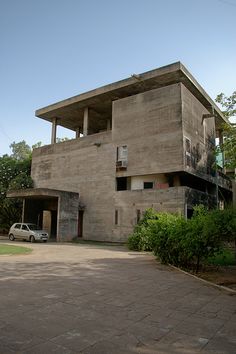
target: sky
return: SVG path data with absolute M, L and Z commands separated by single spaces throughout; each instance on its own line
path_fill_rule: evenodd
M 182 62 L 213 99 L 223 91 L 228 97 L 236 88 L 236 0 L 29 0 L 0 0 L 0 155 L 11 153 L 9 146 L 13 141 L 18 142 L 24 140 L 31 146 L 39 141 L 46 145 L 50 143 L 51 123 L 35 117 L 35 110 L 56 102 L 101 86 L 129 77 L 134 73 L 139 74 L 178 61 Z M 72 137 L 71 132 L 62 128 L 58 128 L 58 137 Z

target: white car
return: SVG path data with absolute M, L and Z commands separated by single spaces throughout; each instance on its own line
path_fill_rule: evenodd
M 45 231 L 41 229 L 36 225 L 31 223 L 16 223 L 11 226 L 11 227 L 9 231 L 8 236 L 11 241 L 14 241 L 14 239 L 21 239 L 26 240 L 31 242 L 40 241 L 47 242 L 48 240 L 48 233 Z

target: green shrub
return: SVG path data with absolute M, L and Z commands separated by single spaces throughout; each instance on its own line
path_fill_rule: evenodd
M 133 250 L 144 251 L 152 251 L 153 247 L 152 246 L 152 241 L 150 236 L 149 223 L 152 219 L 153 220 L 157 219 L 157 213 L 152 208 L 146 210 L 142 218 L 135 227 L 133 234 L 129 236 L 128 241 L 128 245 L 129 249 Z
M 212 217 L 211 213 L 207 212 L 202 206 L 199 206 L 194 209 L 194 213 L 192 218 L 188 221 L 188 225 L 186 237 L 186 242 L 185 246 L 189 253 L 193 264 L 196 264 L 196 272 L 198 272 L 201 262 L 211 256 L 217 253 L 222 248 L 223 244 L 222 239 L 219 234 L 217 226 L 214 221 Z
M 180 247 L 179 242 L 180 230 L 182 225 L 185 221 L 181 216 L 177 216 L 173 214 L 163 213 L 158 214 L 158 219 L 149 222 L 149 227 L 150 231 L 149 232 L 151 240 L 150 244 L 152 245 L 152 249 L 155 255 L 158 256 L 162 263 L 171 263 L 175 264 L 178 263 L 178 259 L 180 255 Z
M 181 216 L 168 213 L 157 213 L 152 209 L 148 209 L 139 223 L 135 226 L 133 234 L 129 237 L 128 242 L 129 248 L 135 250 L 146 250 L 151 251 L 165 264 L 171 264 L 186 268 L 195 268 L 197 273 L 202 262 L 218 254 L 223 249 L 224 241 L 229 241 L 236 240 L 236 209 L 227 209 L 223 211 L 216 210 L 209 212 L 201 205 L 194 207 L 193 217 L 189 220 Z
M 215 210 L 210 212 L 211 216 L 211 217 L 216 225 L 219 233 L 222 239 L 227 242 L 232 241 L 234 241 L 236 237 L 236 208 L 234 208 L 230 207 L 223 210 Z

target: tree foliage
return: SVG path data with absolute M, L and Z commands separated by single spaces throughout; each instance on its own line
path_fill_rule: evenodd
M 10 146 L 10 147 L 12 151 L 11 157 L 16 160 L 21 161 L 26 160 L 24 159 L 29 159 L 31 156 L 31 149 L 29 145 L 28 146 L 24 140 L 22 141 L 17 143 L 14 141 Z
M 0 229 L 8 229 L 11 224 L 20 220 L 22 204 L 22 200 L 8 199 L 6 197 L 6 193 L 10 190 L 29 188 L 33 186 L 33 182 L 30 176 L 31 164 L 31 150 L 29 146 L 24 141 L 17 143 L 13 142 L 10 146 L 12 150 L 12 155 L 4 155 L 0 157 Z
M 223 134 L 224 140 L 223 138 L 223 143 L 217 150 L 217 152 L 223 151 L 225 156 L 224 167 L 236 169 L 236 126 L 233 124 L 223 124 L 222 127 Z M 220 103 L 223 108 L 222 112 L 228 120 L 236 118 L 236 91 L 234 91 L 232 95 L 228 97 L 223 93 L 219 94 L 216 98 L 216 102 Z
M 224 136 L 223 143 L 220 148 L 223 150 L 225 159 L 224 163 L 225 167 L 235 169 L 236 167 L 236 126 L 235 126 L 224 124 L 222 128 L 223 128 L 223 134 Z
M 218 103 L 225 109 L 221 111 L 223 112 L 223 113 L 228 119 L 232 117 L 236 116 L 236 91 L 234 91 L 231 96 L 228 97 L 223 93 L 218 94 L 215 100 Z

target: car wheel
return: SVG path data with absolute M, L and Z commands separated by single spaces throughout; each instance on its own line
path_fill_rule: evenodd
M 13 234 L 10 234 L 9 236 L 9 240 L 12 241 L 14 241 L 15 238 Z
M 30 242 L 33 243 L 35 242 L 35 240 L 34 236 L 30 236 Z

